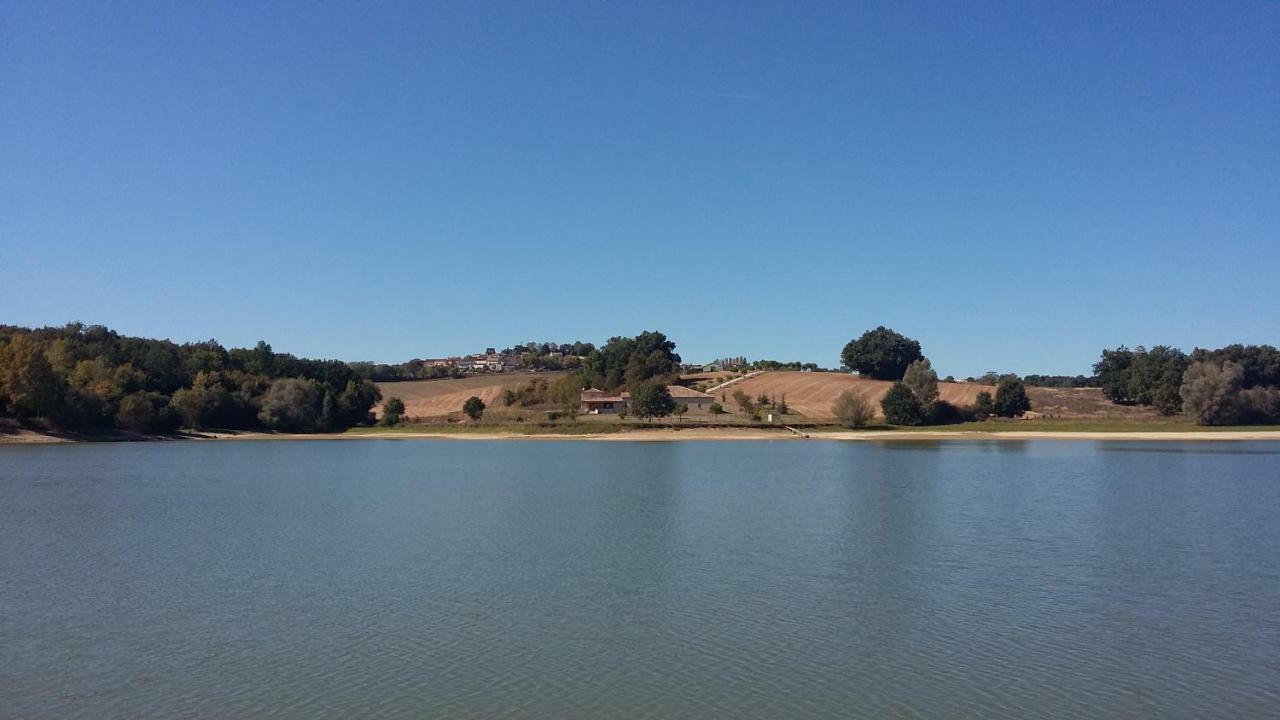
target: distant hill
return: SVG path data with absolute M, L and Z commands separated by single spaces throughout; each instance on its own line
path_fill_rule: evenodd
M 485 374 L 456 379 L 445 379 L 378 383 L 384 399 L 396 396 L 406 404 L 405 416 L 426 418 L 443 416 L 461 411 L 464 402 L 471 396 L 477 396 L 489 407 L 501 406 L 500 398 L 504 389 L 514 390 L 534 379 L 542 379 L 550 384 L 563 376 L 563 372 L 524 372 L 519 373 Z

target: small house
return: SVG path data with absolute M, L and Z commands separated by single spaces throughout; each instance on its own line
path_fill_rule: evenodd
M 626 410 L 626 402 L 622 396 L 611 395 L 595 387 L 582 391 L 580 398 L 580 412 L 587 414 L 614 414 Z

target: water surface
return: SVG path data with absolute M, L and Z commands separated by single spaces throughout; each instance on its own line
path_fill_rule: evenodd
M 262 717 L 636 718 L 641 717 L 1232 718 L 1280 715 L 1280 443 L 911 442 L 678 442 L 315 441 L 311 442 L 193 442 L 0 448 L 0 716 L 10 718 Z

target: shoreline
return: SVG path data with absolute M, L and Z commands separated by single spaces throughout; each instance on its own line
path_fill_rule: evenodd
M 585 441 L 630 442 L 802 440 L 875 442 L 1079 440 L 1190 442 L 1226 441 L 1280 441 L 1280 427 L 1275 430 L 1091 431 L 1017 430 L 999 431 L 960 430 L 912 431 L 858 430 L 809 432 L 802 436 L 783 429 L 741 428 L 690 428 L 684 429 L 657 428 L 598 433 L 556 433 L 391 431 L 300 434 L 251 432 L 210 432 L 169 436 L 121 436 L 83 437 L 50 435 L 31 431 L 0 435 L 0 445 L 73 444 L 92 442 L 215 441 L 420 440 L 450 440 Z

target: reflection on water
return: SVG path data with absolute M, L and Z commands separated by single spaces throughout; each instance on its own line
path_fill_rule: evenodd
M 1098 447 L 1101 451 L 1110 452 L 1195 454 L 1260 455 L 1280 455 L 1280 443 L 1268 442 L 1249 443 L 1234 441 L 1188 441 L 1190 442 L 1101 443 Z
M 887 450 L 899 449 L 917 451 L 998 453 L 1016 453 L 1025 452 L 1029 446 L 1030 441 L 1014 439 L 994 441 L 976 440 L 900 439 L 873 440 L 881 448 Z
M 159 716 L 618 717 L 1131 717 L 1202 718 L 1273 717 L 1280 706 L 1280 531 L 1273 518 L 1280 499 L 1276 444 L 901 441 L 874 443 L 369 442 L 139 444 L 0 449 L 0 694 L 5 716 L 75 718 Z

